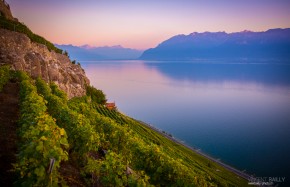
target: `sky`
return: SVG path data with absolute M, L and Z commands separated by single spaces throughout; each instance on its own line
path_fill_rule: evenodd
M 273 28 L 290 28 L 290 0 L 6 0 L 10 5 L 13 15 L 23 22 L 34 32 L 57 44 L 71 44 L 79 46 L 87 44 L 93 46 L 110 46 L 121 45 L 129 48 L 142 49 L 142 50 L 155 47 L 160 43 L 175 35 L 182 34 L 189 34 L 193 32 L 203 32 L 208 31 L 212 32 L 223 31 L 230 33 L 246 30 L 257 31 L 264 31 Z

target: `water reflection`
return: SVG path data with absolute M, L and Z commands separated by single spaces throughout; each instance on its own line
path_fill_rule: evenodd
M 239 63 L 227 64 L 206 63 L 150 62 L 134 61 L 112 62 L 107 61 L 94 64 L 85 64 L 86 72 L 94 86 L 104 90 L 110 100 L 114 100 L 121 111 L 133 117 L 150 123 L 157 127 L 170 133 L 189 144 L 224 161 L 242 170 L 244 169 L 259 176 L 289 176 L 290 164 L 288 160 L 290 149 L 290 66 L 283 64 L 243 64 Z
M 162 62 L 160 63 L 152 62 L 143 63 L 151 68 L 154 67 L 163 74 L 177 80 L 187 80 L 197 82 L 197 81 L 208 82 L 222 82 L 226 81 L 245 82 L 245 83 L 252 82 L 259 84 L 269 84 L 277 86 L 278 85 L 290 85 L 290 63 L 282 63 L 284 64 L 276 63 L 277 64 L 269 63 L 244 63 L 246 62 L 239 63 L 237 62 L 233 63 L 229 63 L 213 62 L 209 63 L 203 62 L 204 63 L 196 62 Z

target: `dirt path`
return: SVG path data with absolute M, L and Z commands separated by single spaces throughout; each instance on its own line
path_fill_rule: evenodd
M 17 122 L 19 115 L 19 103 L 18 99 L 19 87 L 18 83 L 9 82 L 4 88 L 0 95 L 0 186 L 12 186 L 14 179 L 14 174 L 8 171 L 12 168 L 11 164 L 15 162 L 16 157 L 15 156 L 17 149 L 16 145 L 17 139 L 16 132 L 17 126 Z

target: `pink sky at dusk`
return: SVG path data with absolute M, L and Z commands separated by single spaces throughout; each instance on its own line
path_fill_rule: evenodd
M 273 28 L 290 28 L 290 0 L 205 0 L 128 0 L 88 0 L 84 1 L 76 0 L 64 0 L 60 1 L 54 0 L 47 1 L 41 0 L 6 0 L 10 5 L 14 15 L 16 17 L 27 25 L 36 33 L 43 36 L 54 43 L 80 45 L 88 44 L 94 46 L 106 46 L 121 45 L 125 47 L 140 49 L 145 49 L 154 47 L 163 41 L 177 34 L 188 34 L 194 32 L 203 32 L 207 31 L 214 32 L 218 31 L 237 32 L 244 30 L 263 31 Z

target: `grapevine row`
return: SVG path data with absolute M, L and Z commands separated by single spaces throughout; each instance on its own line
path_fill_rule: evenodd
M 106 108 L 106 107 L 100 105 L 96 105 L 98 106 L 95 106 L 95 109 L 101 114 L 114 120 L 118 123 L 121 124 L 125 124 L 126 122 L 122 117 L 115 109 L 111 110 Z
M 122 156 L 124 165 L 128 165 L 140 174 L 145 171 L 143 179 L 148 179 L 150 183 L 158 185 L 157 184 L 182 186 L 191 185 L 205 185 L 210 179 L 206 175 L 195 173 L 183 164 L 181 160 L 175 160 L 165 154 L 161 147 L 157 146 L 157 145 L 145 143 L 138 135 L 133 132 L 126 126 L 120 125 L 114 120 L 104 117 L 105 114 L 109 116 L 110 110 L 100 106 L 97 108 L 98 112 L 92 111 L 95 108 L 90 106 L 92 104 L 86 100 L 82 100 L 82 102 L 74 100 L 74 108 L 78 110 L 97 127 L 100 127 L 95 129 L 101 129 L 105 136 L 104 141 L 108 143 L 101 142 L 101 147 L 104 147 L 112 152 Z M 95 170 L 90 168 L 91 173 L 94 170 L 95 176 L 99 176 L 99 168 L 101 161 L 97 160 L 90 160 L 90 163 L 95 164 Z
M 90 151 L 94 151 L 98 149 L 100 141 L 100 137 L 94 130 L 90 123 L 85 117 L 85 116 L 74 111 L 70 109 L 67 105 L 67 100 L 65 94 L 60 91 L 54 83 L 49 86 L 41 79 L 39 77 L 36 81 L 37 91 L 44 96 L 44 98 L 48 101 L 47 105 L 49 113 L 53 116 L 56 120 L 57 125 L 63 128 L 67 131 L 69 143 L 70 143 L 72 151 L 76 153 L 79 159 L 90 152 Z
M 22 80 L 20 84 L 20 112 L 21 114 L 19 122 L 20 127 L 19 129 L 20 143 L 19 152 L 17 155 L 17 162 L 14 166 L 14 170 L 18 173 L 20 180 L 17 181 L 18 185 L 27 186 L 59 186 L 59 174 L 58 170 L 60 166 L 60 162 L 68 159 L 67 150 L 69 146 L 66 133 L 64 129 L 57 126 L 54 119 L 47 113 L 47 108 L 45 104 L 46 102 L 42 96 L 38 95 L 36 88 L 32 83 L 32 81 L 23 73 L 19 72 L 19 78 Z
M 93 100 L 90 95 L 81 97 L 78 97 L 68 100 L 66 95 L 53 83 L 49 85 L 40 79 L 36 79 L 36 85 L 38 94 L 42 95 L 47 102 L 45 106 L 49 114 L 56 119 L 56 123 L 59 127 L 64 128 L 68 136 L 68 141 L 70 145 L 69 156 L 78 168 L 88 186 L 148 186 L 152 185 L 165 186 L 216 186 L 220 184 L 218 181 L 202 169 L 194 170 L 188 165 L 188 161 L 178 159 L 180 154 L 170 151 L 168 141 L 146 128 L 141 127 L 137 122 L 124 116 L 116 111 L 108 109 Z M 187 155 L 180 157 L 183 159 L 188 159 Z M 145 137 L 143 134 L 149 135 L 151 133 L 150 137 Z
M 112 120 L 104 118 L 102 122 L 98 120 L 102 117 L 91 107 L 84 103 L 79 102 L 78 98 L 74 99 L 67 105 L 67 101 L 64 100 L 53 94 L 50 87 L 41 79 L 37 79 L 36 83 L 38 90 L 48 101 L 47 105 L 50 113 L 56 118 L 58 124 L 67 130 L 69 142 L 73 150 L 79 157 L 79 161 L 83 162 L 79 165 L 84 172 L 89 172 L 92 176 L 92 178 L 100 178 L 99 182 L 104 185 L 122 186 L 131 184 L 135 184 L 144 180 L 138 176 L 132 178 L 132 175 L 128 176 L 126 175 L 127 165 L 123 162 L 123 158 L 120 153 L 112 152 L 106 155 L 105 158 L 96 160 L 95 157 L 98 157 L 97 150 L 98 152 L 100 146 L 105 149 L 109 149 L 113 150 L 114 145 L 113 141 L 118 140 L 119 144 L 118 149 L 121 149 L 120 139 L 117 139 L 110 141 L 108 137 L 105 138 L 104 132 L 108 133 L 109 128 L 99 128 L 102 126 L 97 123 L 108 124 L 113 123 Z M 92 168 L 95 167 L 102 167 L 105 172 L 99 172 L 95 173 Z M 106 165 L 110 165 L 118 163 L 119 164 L 110 168 Z M 96 139 L 96 137 L 103 137 L 93 142 L 91 141 Z M 93 116 L 93 118 L 85 118 L 85 116 Z M 79 117 L 82 121 L 75 119 Z M 99 162 L 99 166 L 95 165 Z M 95 183 L 94 179 L 91 183 Z M 94 126 L 90 125 L 94 123 Z M 101 139 L 101 145 L 99 144 Z

